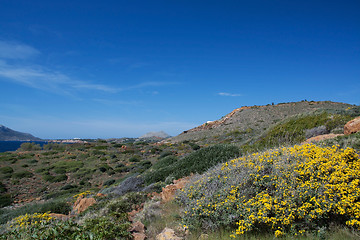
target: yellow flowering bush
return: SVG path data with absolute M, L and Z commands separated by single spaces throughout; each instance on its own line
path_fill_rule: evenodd
M 73 196 L 73 198 L 72 196 L 73 200 L 77 200 L 79 198 L 83 198 L 87 196 L 92 194 L 92 192 L 90 191 L 85 191 L 83 192 L 82 192 Z
M 11 221 L 10 226 L 12 228 L 24 228 L 35 225 L 48 223 L 49 222 L 53 219 L 48 211 L 45 213 L 41 213 L 27 214 L 19 216 L 15 218 Z
M 299 235 L 325 227 L 332 223 L 342 224 L 360 229 L 360 160 L 355 150 L 350 148 L 342 149 L 337 146 L 327 147 L 320 147 L 313 144 L 305 144 L 258 153 L 232 160 L 214 168 L 202 175 L 197 176 L 194 181 L 180 192 L 178 199 L 184 204 L 183 225 L 212 229 L 227 226 L 236 229 L 231 236 L 236 237 L 250 231 L 265 230 L 273 232 L 276 238 L 288 233 Z

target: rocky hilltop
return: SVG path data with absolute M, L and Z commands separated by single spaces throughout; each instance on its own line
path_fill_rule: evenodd
M 140 139 L 149 138 L 157 138 L 161 139 L 168 138 L 171 136 L 163 131 L 158 131 L 160 132 L 149 132 L 139 137 Z
M 353 107 L 353 105 L 342 103 L 327 101 L 302 101 L 298 102 L 281 103 L 274 105 L 269 104 L 262 106 L 244 106 L 236 109 L 218 120 L 212 121 L 208 121 L 201 125 L 183 132 L 184 133 L 166 140 L 171 142 L 194 141 L 198 142 L 202 144 L 222 141 L 229 142 L 236 138 L 237 143 L 243 144 L 254 138 L 258 137 L 268 129 L 280 122 L 291 117 L 303 114 L 309 114 L 317 112 L 325 111 L 333 113 L 343 113 L 348 109 Z
M 5 126 L 1 125 L 0 126 L 0 141 L 40 141 L 41 139 L 34 136 L 28 133 L 19 132 L 11 129 Z

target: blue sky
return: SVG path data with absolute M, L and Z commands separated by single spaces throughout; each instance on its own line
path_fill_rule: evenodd
M 1 0 L 0 8 L 0 123 L 15 130 L 27 132 L 42 138 L 88 138 L 137 137 L 147 132 L 164 130 L 173 136 L 209 120 L 216 120 L 238 107 L 274 103 L 306 100 L 328 100 L 359 104 L 360 88 L 360 4 L 358 0 L 316 1 L 261 0 L 247 1 L 200 1 L 196 0 L 108 1 L 36 1 Z

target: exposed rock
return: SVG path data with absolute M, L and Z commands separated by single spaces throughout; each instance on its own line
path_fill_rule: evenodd
M 73 208 L 74 212 L 78 214 L 84 211 L 89 207 L 95 204 L 96 202 L 97 201 L 93 198 L 79 198 L 74 204 Z
M 98 193 L 97 192 L 96 197 L 106 197 L 107 195 L 102 193 Z
M 190 177 L 186 177 L 178 180 L 173 180 L 174 184 L 168 185 L 164 188 L 162 188 L 162 192 L 160 194 L 161 198 L 163 202 L 167 202 L 173 200 L 176 190 L 181 189 L 184 187 L 189 180 Z
M 205 123 L 199 126 L 184 132 L 185 133 L 189 132 L 193 132 L 200 131 L 204 129 L 210 129 L 215 128 L 222 125 L 223 124 L 229 119 L 236 113 L 243 110 L 247 109 L 251 109 L 251 107 L 249 107 L 245 106 L 245 107 L 238 108 L 234 110 L 221 119 L 219 120 L 212 121 L 208 121 Z
M 305 141 L 304 143 L 308 143 L 320 141 L 334 138 L 339 136 L 343 136 L 345 134 L 335 134 L 329 133 L 331 134 L 326 134 L 313 137 L 310 138 Z
M 134 240 L 142 240 L 146 239 L 146 235 L 143 233 L 132 233 L 133 239 Z
M 102 193 L 107 194 L 111 194 L 121 196 L 127 193 L 128 192 L 136 192 L 141 190 L 144 182 L 143 178 L 140 176 L 136 175 L 127 178 L 120 184 L 119 185 L 110 187 L 104 190 L 102 190 Z
M 134 210 L 136 209 L 132 210 L 131 212 L 128 212 L 128 217 L 129 221 L 133 221 L 136 214 L 139 213 L 140 210 Z
M 328 134 L 329 132 L 326 127 L 327 126 L 322 125 L 322 126 L 315 127 L 310 129 L 306 129 L 305 132 L 305 138 L 307 139 L 321 135 Z
M 151 192 L 153 193 L 148 193 L 147 196 L 152 199 L 154 198 L 159 199 L 161 198 L 161 194 L 156 192 Z
M 172 229 L 168 228 L 164 228 L 164 229 L 161 233 L 156 236 L 156 240 L 181 240 L 183 239 L 175 235 L 175 231 Z
M 345 124 L 344 129 L 344 134 L 347 135 L 358 132 L 359 130 L 360 132 L 360 117 L 358 117 L 354 119 Z
M 144 224 L 143 224 L 139 221 L 136 222 L 131 224 L 130 232 L 146 233 L 145 232 L 145 228 Z

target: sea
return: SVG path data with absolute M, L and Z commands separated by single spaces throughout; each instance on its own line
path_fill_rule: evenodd
M 18 149 L 22 143 L 26 142 L 30 142 L 28 141 L 0 141 L 0 152 L 14 151 Z M 38 144 L 40 144 L 42 146 L 48 143 L 47 141 L 29 141 Z

